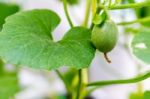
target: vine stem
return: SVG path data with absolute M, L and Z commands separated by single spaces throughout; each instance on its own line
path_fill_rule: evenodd
M 0 76 L 3 74 L 4 70 L 3 65 L 4 67 L 4 64 L 2 60 L 0 58 Z
M 146 2 L 134 3 L 121 5 L 112 5 L 107 8 L 110 10 L 117 10 L 118 8 L 118 10 L 132 8 L 138 8 L 146 6 L 150 6 L 150 1 L 144 1 Z M 99 5 L 99 8 L 104 9 L 105 6 L 103 5 Z
M 102 10 L 104 10 L 106 14 L 108 19 L 110 19 L 110 15 L 107 7 L 104 6 L 104 9 Z
M 104 53 L 104 57 L 108 63 L 111 63 L 111 58 L 110 60 L 107 54 L 108 53 Z
M 122 22 L 116 24 L 118 25 L 128 25 L 136 23 L 149 22 L 150 22 L 150 17 L 147 17 L 143 18 L 131 21 L 127 22 Z
M 80 94 L 82 81 L 82 71 L 81 68 L 78 72 L 78 80 L 79 78 L 78 82 L 77 95 L 76 99 L 80 99 Z
M 69 89 L 64 78 L 58 69 L 57 71 L 56 69 L 56 72 L 59 77 L 63 82 L 68 93 L 70 93 L 69 90 Z
M 94 19 L 97 9 L 97 0 L 92 0 L 92 21 Z
M 111 6 L 112 2 L 112 0 L 109 0 L 109 2 L 108 6 Z
M 101 10 L 98 6 L 96 9 L 96 13 L 94 14 L 99 14 Z M 93 29 L 94 25 L 94 23 L 92 23 L 90 27 L 91 31 Z M 98 2 L 97 2 L 98 4 L 100 3 Z
M 83 96 L 86 87 L 83 87 L 84 85 L 88 83 L 88 73 L 87 75 L 88 70 L 86 69 L 82 69 L 78 70 L 78 83 L 77 94 L 76 99 L 82 99 L 84 95 Z M 86 5 L 86 11 L 84 21 L 82 25 L 82 26 L 87 27 L 88 27 L 88 23 L 90 14 L 91 0 L 87 0 Z
M 84 20 L 83 25 L 83 26 L 87 27 L 90 14 L 90 12 L 91 0 L 87 0 L 86 7 L 86 11 Z
M 95 82 L 87 84 L 87 86 L 103 86 L 110 85 L 119 84 L 123 84 L 136 83 L 144 80 L 150 77 L 150 70 L 148 73 L 139 75 L 139 76 L 133 78 L 121 80 L 113 80 L 103 81 Z
M 143 94 L 143 84 L 144 83 L 140 82 L 138 83 L 137 84 L 137 92 L 141 97 Z M 137 73 L 138 75 L 141 69 L 141 65 L 136 64 L 138 65 L 136 66 L 137 70 Z
M 65 0 L 63 0 L 63 5 L 65 14 L 70 26 L 73 27 L 73 22 L 72 22 L 68 12 L 67 3 L 67 1 Z

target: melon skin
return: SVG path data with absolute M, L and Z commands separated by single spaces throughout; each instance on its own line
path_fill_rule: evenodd
M 103 24 L 99 26 L 100 25 L 95 25 L 92 31 L 91 39 L 94 46 L 100 51 L 104 53 L 110 52 L 115 46 L 118 40 L 118 30 L 117 26 L 114 22 L 110 20 L 106 20 Z

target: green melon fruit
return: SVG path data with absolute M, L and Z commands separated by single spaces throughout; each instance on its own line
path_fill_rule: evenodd
M 94 46 L 100 51 L 104 53 L 106 60 L 108 60 L 107 56 L 106 54 L 112 50 L 115 46 L 117 42 L 118 38 L 118 30 L 116 25 L 113 21 L 109 20 L 106 20 L 103 24 L 99 25 L 95 25 L 93 29 L 91 39 Z
M 106 20 L 105 23 L 102 24 L 102 26 L 97 26 L 99 25 L 94 26 L 92 33 L 91 40 L 92 38 L 92 42 L 96 48 L 100 51 L 104 53 L 110 52 L 115 46 L 117 42 L 118 38 L 118 30 L 116 25 L 113 21 L 109 20 Z

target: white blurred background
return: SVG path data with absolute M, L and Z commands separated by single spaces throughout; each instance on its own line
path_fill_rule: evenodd
M 122 36 L 124 31 L 122 27 L 119 27 L 119 35 L 120 33 L 119 41 L 117 45 L 114 50 L 110 53 L 109 54 L 109 58 L 110 56 L 112 60 L 112 64 L 108 64 L 103 57 L 103 54 L 99 52 L 96 52 L 96 55 L 94 59 L 91 64 L 89 73 L 90 79 L 91 82 L 101 80 L 120 79 L 124 79 L 136 76 L 138 74 L 137 71 L 137 60 L 133 57 L 132 56 L 131 52 L 124 47 L 125 43 L 130 43 L 131 37 L 126 36 Z M 19 77 L 22 88 L 23 86 L 25 89 L 16 95 L 16 99 L 43 99 L 43 97 L 48 96 L 49 96 L 58 92 L 64 94 L 65 92 L 65 88 L 63 84 L 54 71 L 39 71 L 27 68 L 23 68 L 20 70 Z M 7 2 L 17 2 L 22 8 L 22 10 L 28 10 L 38 8 L 38 9 L 45 8 L 50 9 L 54 11 L 61 16 L 61 23 L 56 29 L 53 35 L 56 41 L 61 39 L 66 31 L 70 28 L 66 19 L 64 12 L 62 3 L 57 0 L 5 0 L 6 3 Z M 136 90 L 137 85 L 135 84 L 129 84 L 127 85 L 114 85 L 100 88 L 93 92 L 92 95 L 93 96 L 97 99 L 128 99 L 130 93 L 135 92 Z M 83 21 L 85 10 L 86 0 L 79 0 L 81 1 L 79 5 L 75 6 L 69 6 L 69 9 L 71 17 L 76 25 L 80 25 Z M 127 21 L 135 19 L 135 15 L 133 14 L 132 10 L 119 10 L 117 11 L 111 11 L 111 18 L 116 22 Z M 146 90 L 150 89 L 150 80 L 146 79 L 148 80 L 146 80 L 142 82 L 145 90 Z M 140 63 L 142 69 L 138 72 L 141 73 L 148 70 L 150 66 L 146 66 Z

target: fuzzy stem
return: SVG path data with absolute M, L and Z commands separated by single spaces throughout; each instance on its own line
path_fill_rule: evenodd
M 58 69 L 57 71 L 56 69 L 56 72 L 59 77 L 63 82 L 68 93 L 69 95 L 70 92 L 68 87 L 64 78 Z
M 150 77 L 150 72 L 145 73 L 147 74 L 142 74 L 136 77 L 128 79 L 120 80 L 114 80 L 102 81 L 90 83 L 86 86 L 103 86 L 110 85 L 119 84 L 123 84 L 136 83 L 144 80 Z
M 2 60 L 0 58 L 0 76 L 3 74 L 4 70 L 4 64 Z
M 91 2 L 91 0 L 87 0 L 86 7 L 86 11 L 84 20 L 83 25 L 83 26 L 87 27 L 90 14 Z
M 80 95 L 81 91 L 80 93 L 81 89 L 82 79 L 82 72 L 81 68 L 78 72 L 78 78 L 79 78 L 78 82 L 77 95 L 76 99 L 80 99 Z
M 150 1 L 144 1 L 146 2 L 134 3 L 121 5 L 112 5 L 107 8 L 110 10 L 117 10 L 118 8 L 118 10 L 132 8 L 139 8 L 147 6 L 150 6 Z M 105 6 L 104 5 L 100 5 L 99 8 L 103 9 Z
M 96 13 L 97 7 L 97 0 L 92 0 L 92 20 L 94 18 Z
M 132 24 L 137 23 L 150 22 L 150 17 L 147 17 L 143 18 L 131 21 L 127 22 L 122 22 L 116 24 L 118 25 L 128 25 Z
M 70 26 L 73 27 L 73 24 L 69 15 L 67 5 L 67 1 L 65 0 L 63 0 L 63 5 L 66 17 L 68 21 Z

